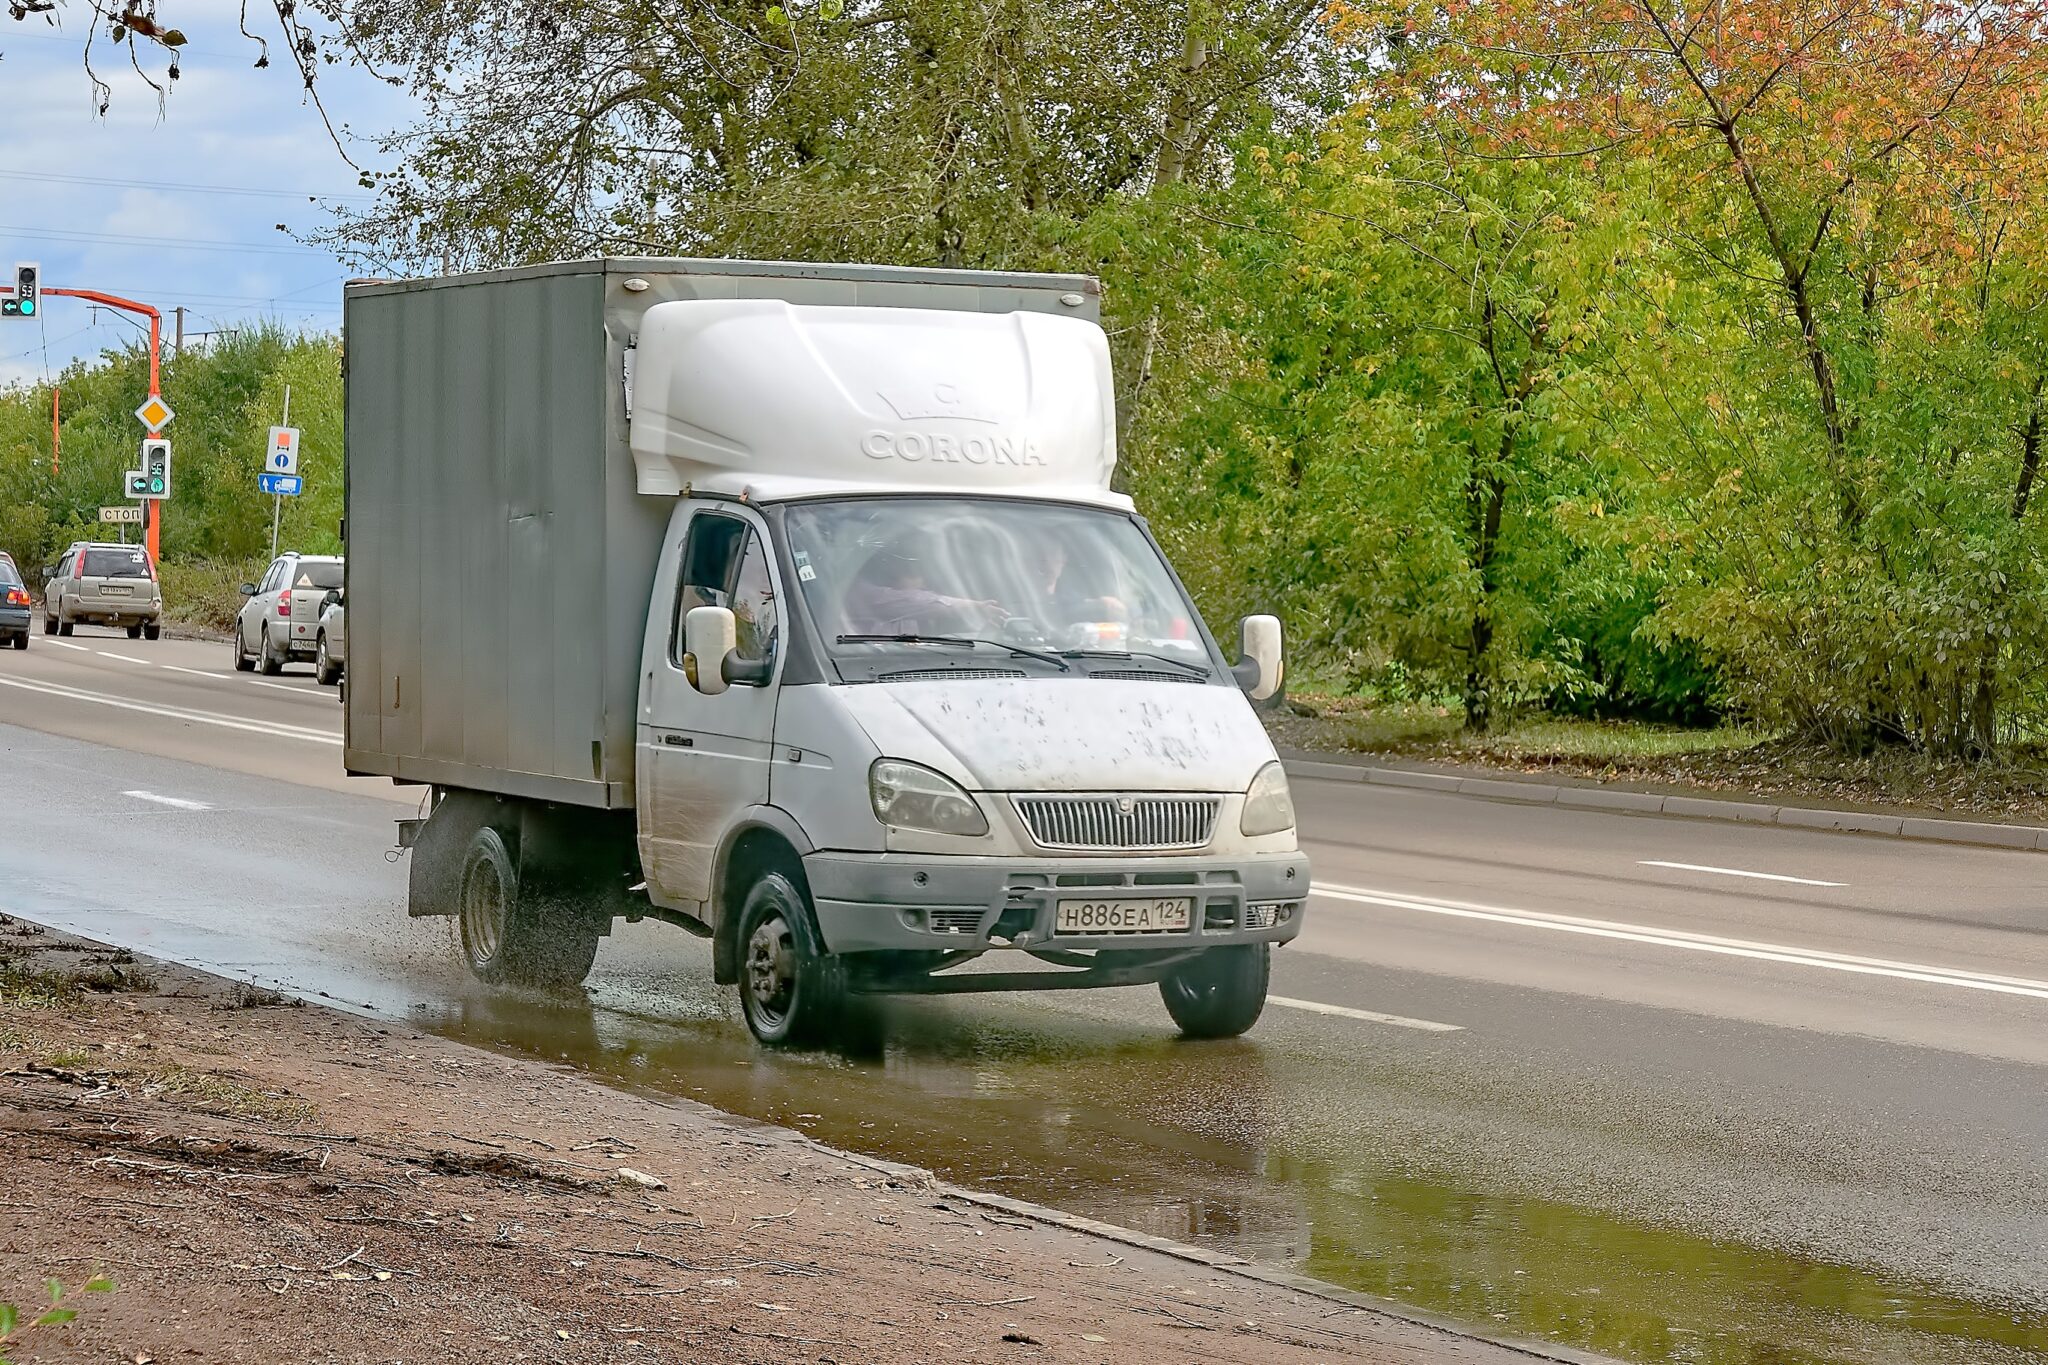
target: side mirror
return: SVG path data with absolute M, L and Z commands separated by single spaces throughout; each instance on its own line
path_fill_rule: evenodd
M 238 591 L 241 596 L 246 597 L 251 597 L 255 595 L 257 590 L 255 584 L 244 583 L 239 586 Z
M 321 603 L 321 608 L 323 612 L 328 608 L 340 602 L 343 596 L 340 589 L 326 591 Z
M 1279 692 L 1283 677 L 1282 627 L 1278 618 L 1270 615 L 1252 615 L 1243 619 L 1240 628 L 1240 660 L 1232 671 L 1240 687 L 1255 701 L 1266 701 Z
M 707 696 L 718 695 L 727 690 L 726 660 L 736 647 L 736 620 L 732 610 L 723 607 L 701 606 L 690 610 L 685 619 L 685 653 L 683 667 L 687 678 L 697 691 Z
M 43 566 L 40 570 L 42 581 L 47 584 L 56 577 L 56 566 Z

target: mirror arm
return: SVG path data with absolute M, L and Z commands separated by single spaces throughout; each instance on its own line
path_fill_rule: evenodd
M 772 675 L 772 660 L 750 660 L 742 658 L 735 649 L 728 653 L 722 665 L 723 674 L 728 683 L 752 686 L 765 686 L 770 682 Z
M 1262 669 L 1258 660 L 1247 654 L 1231 667 L 1232 677 L 1241 690 L 1249 692 L 1259 685 L 1262 674 Z

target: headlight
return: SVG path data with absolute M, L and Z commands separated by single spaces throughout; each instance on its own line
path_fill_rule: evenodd
M 1247 791 L 1240 821 L 1241 833 L 1247 837 L 1279 833 L 1294 828 L 1295 816 L 1288 784 L 1282 765 L 1276 760 L 1264 766 L 1253 779 Z
M 989 827 L 983 811 L 959 785 L 932 769 L 899 760 L 879 759 L 870 767 L 870 799 L 878 820 L 891 827 L 955 835 L 976 836 L 988 834 Z

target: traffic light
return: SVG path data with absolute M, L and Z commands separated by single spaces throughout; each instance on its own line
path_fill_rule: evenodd
M 130 473 L 129 496 L 138 498 L 157 499 L 169 498 L 171 490 L 171 446 L 168 439 L 152 438 L 142 441 L 141 454 L 142 469 L 139 474 Z
M 40 264 L 17 262 L 13 274 L 13 294 L 0 302 L 0 317 L 33 317 L 38 313 L 40 293 Z

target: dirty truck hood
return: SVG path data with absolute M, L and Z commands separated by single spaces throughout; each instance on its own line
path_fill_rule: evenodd
M 1242 791 L 1275 752 L 1250 705 L 1236 688 L 1162 681 L 985 679 L 857 685 L 835 689 L 883 755 L 930 765 L 975 791 Z

